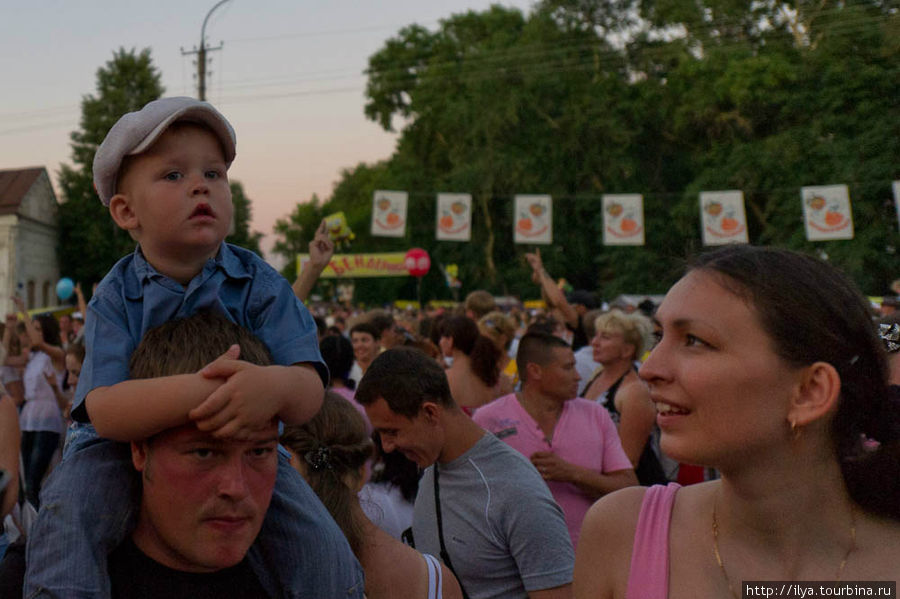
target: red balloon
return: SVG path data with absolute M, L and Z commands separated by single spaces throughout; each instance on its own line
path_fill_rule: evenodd
M 431 262 L 428 254 L 424 249 L 418 248 L 412 248 L 405 254 L 404 264 L 410 275 L 417 277 L 422 277 L 429 272 Z

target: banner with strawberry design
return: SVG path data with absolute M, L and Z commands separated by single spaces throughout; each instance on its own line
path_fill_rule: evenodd
M 519 244 L 552 244 L 552 198 L 548 195 L 516 195 L 514 203 L 514 243 Z
M 898 229 L 900 229 L 900 181 L 894 181 L 892 185 L 895 205 L 896 210 L 897 214 L 898 224 Z
M 848 187 L 844 185 L 833 185 L 829 186 L 810 186 L 801 188 L 806 234 L 807 239 L 811 241 L 820 241 L 850 239 L 854 238 L 854 232 Z
M 604 194 L 602 198 L 603 212 L 603 245 L 645 245 L 645 235 L 643 209 L 643 199 L 641 194 Z
M 460 193 L 439 193 L 437 197 L 436 224 L 436 239 L 451 241 L 470 241 L 471 235 L 471 208 L 472 200 L 470 194 Z
M 373 195 L 373 203 L 371 229 L 371 236 L 396 237 L 404 237 L 407 217 L 408 193 L 403 191 L 388 191 L 376 190 Z
M 699 196 L 700 210 L 703 244 L 709 246 L 733 243 L 749 243 L 746 221 L 743 192 L 737 190 L 701 192 Z

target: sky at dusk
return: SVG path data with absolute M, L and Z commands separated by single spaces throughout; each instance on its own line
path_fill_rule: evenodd
M 253 229 L 267 235 L 262 247 L 269 250 L 274 222 L 288 215 L 298 202 L 307 201 L 314 193 L 327 198 L 342 169 L 389 157 L 393 150 L 397 135 L 386 132 L 363 115 L 366 60 L 403 26 L 416 23 L 435 30 L 443 17 L 469 10 L 483 10 L 496 3 L 528 11 L 532 0 L 374 0 L 229 0 L 214 12 L 206 27 L 207 45 L 224 47 L 213 53 L 207 83 L 207 97 L 230 121 L 238 134 L 238 155 L 229 176 L 241 182 L 253 203 Z M 79 127 L 81 98 L 95 92 L 95 73 L 120 48 L 150 49 L 167 94 L 196 96 L 195 56 L 181 53 L 198 47 L 203 19 L 217 0 L 79 0 L 0 0 L 0 169 L 45 166 L 55 185 L 60 163 L 71 164 L 69 133 Z

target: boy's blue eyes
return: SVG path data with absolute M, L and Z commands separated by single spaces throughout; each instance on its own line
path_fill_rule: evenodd
M 177 181 L 183 178 L 184 175 L 180 172 L 176 171 L 173 171 L 165 174 L 164 178 L 169 181 Z M 222 173 L 217 170 L 209 170 L 204 172 L 204 177 L 211 180 L 216 180 L 222 177 Z

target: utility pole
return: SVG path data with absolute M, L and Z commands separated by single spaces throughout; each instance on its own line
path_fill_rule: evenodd
M 222 42 L 216 47 L 207 47 L 205 39 L 205 29 L 208 21 L 213 12 L 230 0 L 220 0 L 207 14 L 203 22 L 201 30 L 200 46 L 199 49 L 195 48 L 191 51 L 185 51 L 181 48 L 182 55 L 198 54 L 197 62 L 198 94 L 199 101 L 206 101 L 206 71 L 207 61 L 206 52 L 220 50 L 223 46 Z

